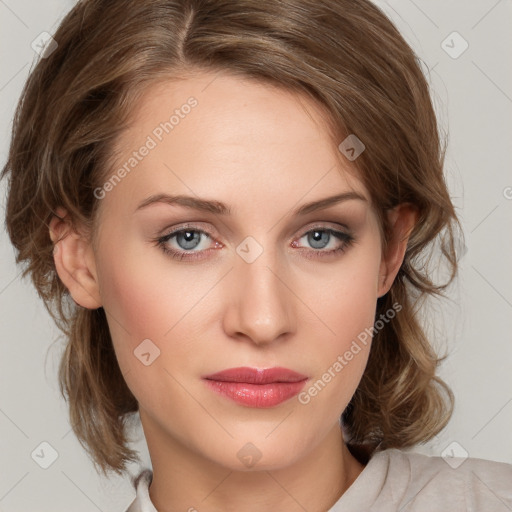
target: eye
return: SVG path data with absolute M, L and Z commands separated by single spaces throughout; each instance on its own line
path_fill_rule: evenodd
M 162 237 L 158 238 L 157 244 L 165 253 L 178 260 L 187 259 L 195 259 L 204 257 L 204 253 L 208 252 L 208 245 L 212 240 L 210 234 L 203 230 L 191 227 L 189 228 L 182 228 L 174 231 Z M 222 245 L 215 241 L 216 248 Z
M 355 240 L 354 236 L 348 233 L 324 227 L 316 227 L 304 233 L 298 241 L 304 240 L 314 250 L 305 250 L 306 257 L 310 258 L 325 257 L 344 252 Z M 295 240 L 291 245 L 297 248 L 302 249 Z
M 223 247 L 219 242 L 215 241 L 209 233 L 198 228 L 185 226 L 175 230 L 157 239 L 156 242 L 163 252 L 178 260 L 192 260 L 205 258 L 211 250 Z M 318 226 L 304 233 L 299 239 L 292 242 L 291 246 L 298 249 L 309 259 L 328 257 L 343 253 L 355 240 L 354 235 L 323 226 Z M 303 247 L 303 243 L 307 244 L 312 248 Z M 208 247 L 213 243 L 214 249 Z M 304 240 L 301 244 L 297 242 Z

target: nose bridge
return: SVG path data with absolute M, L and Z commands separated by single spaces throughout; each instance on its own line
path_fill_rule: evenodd
M 257 344 L 270 343 L 281 335 L 293 330 L 295 317 L 292 311 L 291 293 L 285 285 L 286 277 L 283 273 L 284 266 L 280 265 L 279 254 L 270 247 L 264 247 L 249 237 L 237 247 L 234 268 L 232 274 L 232 299 L 230 303 L 233 310 L 229 312 L 226 328 L 233 335 L 244 334 Z

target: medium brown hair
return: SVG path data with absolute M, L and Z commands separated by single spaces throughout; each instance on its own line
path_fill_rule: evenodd
M 365 445 L 368 453 L 390 447 L 407 447 L 430 439 L 447 424 L 453 405 L 452 391 L 435 375 L 440 361 L 428 340 L 418 315 L 425 298 L 442 295 L 456 274 L 455 232 L 460 226 L 443 177 L 444 150 L 421 62 L 383 12 L 367 0 L 87 0 L 78 2 L 53 35 L 59 46 L 31 70 L 16 111 L 9 154 L 1 177 L 9 177 L 6 219 L 8 233 L 17 251 L 17 263 L 26 262 L 23 277 L 29 273 L 41 298 L 68 340 L 59 371 L 60 390 L 68 402 L 73 430 L 99 470 L 123 473 L 129 461 L 137 461 L 137 453 L 128 447 L 127 422 L 139 406 L 126 384 L 117 363 L 104 309 L 91 310 L 76 307 L 56 272 L 48 225 L 58 206 L 64 207 L 73 226 L 84 226 L 94 233 L 98 202 L 93 191 L 108 179 L 115 141 L 127 126 L 130 112 L 147 87 L 158 81 L 183 78 L 190 70 L 229 72 L 306 95 L 325 111 L 337 145 L 349 134 L 356 134 L 367 148 L 353 163 L 379 216 L 384 248 L 391 232 L 385 213 L 405 201 L 418 207 L 419 217 L 409 239 L 404 261 L 389 292 L 377 301 L 377 318 L 400 303 L 401 311 L 375 334 L 367 366 L 358 389 L 341 417 L 349 446 Z M 444 283 L 433 282 L 427 263 L 429 253 L 448 265 L 448 277 Z M 442 252 L 431 252 L 436 243 Z

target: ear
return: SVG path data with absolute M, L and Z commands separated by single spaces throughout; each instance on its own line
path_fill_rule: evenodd
M 388 212 L 388 220 L 391 227 L 391 234 L 387 247 L 384 251 L 382 257 L 379 272 L 379 280 L 377 284 L 377 295 L 379 298 L 386 294 L 390 289 L 403 261 L 411 231 L 416 223 L 418 216 L 418 210 L 414 205 L 407 203 L 402 203 Z
M 73 228 L 66 211 L 62 208 L 58 208 L 50 222 L 50 237 L 54 244 L 54 260 L 57 272 L 61 280 L 69 291 L 75 303 L 85 308 L 96 309 L 102 306 L 99 289 L 94 256 L 91 243 L 83 233 L 79 233 Z

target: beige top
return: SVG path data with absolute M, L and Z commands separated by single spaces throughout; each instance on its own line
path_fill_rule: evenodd
M 401 451 L 396 449 L 388 449 L 374 455 L 354 482 L 332 507 L 326 512 L 463 512 L 512 512 L 512 465 L 478 459 L 450 459 L 446 461 L 441 457 L 434 457 Z M 136 492 L 136 498 L 126 512 L 158 512 L 149 499 L 148 489 L 152 476 L 151 470 L 147 469 L 142 471 L 134 481 Z

